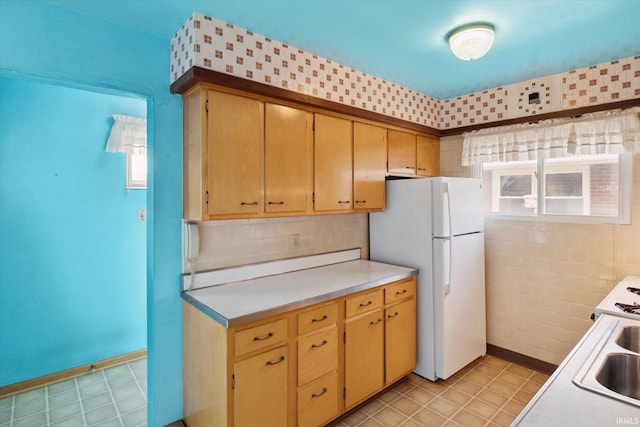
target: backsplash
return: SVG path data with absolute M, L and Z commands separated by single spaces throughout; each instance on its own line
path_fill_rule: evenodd
M 374 112 L 437 129 L 449 129 L 606 103 L 640 98 L 640 56 L 621 59 L 548 76 L 540 76 L 525 81 L 445 100 L 439 100 L 354 69 L 333 61 L 196 12 L 188 19 L 171 40 L 170 82 L 174 82 L 193 66 L 197 66 L 257 82 Z
M 279 259 L 316 254 L 361 247 L 363 259 L 368 259 L 368 214 L 351 214 L 349 215 L 332 215 L 261 219 L 251 219 L 208 221 L 199 223 L 200 239 L 200 254 L 195 260 L 195 271 L 201 271 Z M 183 272 L 190 271 L 186 261 L 183 265 Z

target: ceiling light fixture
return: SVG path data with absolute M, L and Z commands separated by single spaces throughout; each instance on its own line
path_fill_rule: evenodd
M 490 24 L 478 23 L 461 26 L 453 30 L 446 36 L 451 50 L 455 56 L 462 60 L 469 61 L 478 59 L 487 53 L 493 45 L 495 30 L 494 26 Z

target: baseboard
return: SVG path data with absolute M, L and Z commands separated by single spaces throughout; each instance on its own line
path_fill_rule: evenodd
M 38 388 L 44 386 L 49 385 L 86 374 L 92 372 L 97 371 L 141 359 L 147 356 L 147 350 L 143 349 L 115 357 L 84 365 L 47 375 L 1 387 L 0 388 L 0 399 L 6 397 Z
M 487 354 L 537 371 L 547 375 L 551 375 L 556 370 L 558 366 L 535 358 L 490 344 L 487 344 Z

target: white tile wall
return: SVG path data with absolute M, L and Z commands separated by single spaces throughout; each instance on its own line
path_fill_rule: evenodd
M 292 257 L 309 255 L 354 248 L 362 248 L 362 258 L 368 259 L 368 214 L 352 214 L 282 218 L 272 219 L 256 219 L 205 221 L 199 224 L 200 234 L 200 254 L 195 260 L 195 271 L 204 271 L 219 268 Z M 298 235 L 299 247 L 294 247 L 294 235 Z M 188 265 L 184 263 L 183 272 L 190 271 Z

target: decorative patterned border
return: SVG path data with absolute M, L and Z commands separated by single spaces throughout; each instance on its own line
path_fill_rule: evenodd
M 440 100 L 397 85 L 326 59 L 199 13 L 194 13 L 173 37 L 171 43 L 171 83 L 195 66 L 370 111 L 437 129 L 449 129 L 612 102 L 640 98 L 640 56 L 627 58 L 578 69 L 564 73 L 546 76 L 445 100 Z

